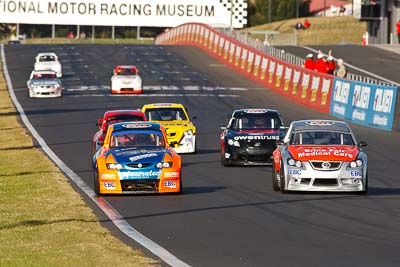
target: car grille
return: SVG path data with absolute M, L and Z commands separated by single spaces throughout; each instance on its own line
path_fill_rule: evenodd
M 138 180 L 122 180 L 121 183 L 121 187 L 123 191 L 134 191 L 139 192 L 154 191 L 158 191 L 159 184 L 159 180 L 155 179 L 142 179 Z
M 121 88 L 120 91 L 134 91 L 134 88 Z
M 317 170 L 332 171 L 340 169 L 342 162 L 338 161 L 310 161 L 310 163 L 313 169 Z
M 338 182 L 337 179 L 332 179 L 320 178 L 316 178 L 315 180 L 314 178 L 313 186 L 338 186 Z
M 143 168 L 148 167 L 153 165 L 153 163 L 129 163 L 125 165 L 132 168 Z

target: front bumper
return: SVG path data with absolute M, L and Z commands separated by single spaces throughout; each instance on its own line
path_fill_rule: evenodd
M 327 192 L 362 192 L 366 190 L 367 178 L 365 171 L 361 168 L 357 169 L 349 169 L 344 166 L 347 164 L 343 164 L 341 168 L 337 170 L 330 170 L 326 171 L 310 169 L 311 168 L 303 169 L 292 167 L 287 167 L 285 177 L 287 177 L 287 191 L 294 191 Z
M 62 92 L 61 89 L 57 88 L 36 88 L 34 89 L 28 89 L 30 92 L 30 97 L 41 98 L 47 98 L 60 97 L 62 96 Z
M 248 148 L 240 148 L 236 147 L 228 146 L 227 147 L 224 154 L 225 159 L 231 164 L 236 165 L 271 165 L 273 161 L 272 156 L 275 146 L 271 144 L 271 146 L 258 149 Z
M 112 171 L 105 173 L 100 173 L 98 177 L 100 193 L 103 194 L 130 194 L 163 193 L 177 193 L 181 192 L 181 178 L 180 171 L 173 171 L 163 172 L 159 179 L 152 178 L 148 179 L 131 179 L 127 177 L 124 179 L 119 179 L 119 175 L 117 171 Z

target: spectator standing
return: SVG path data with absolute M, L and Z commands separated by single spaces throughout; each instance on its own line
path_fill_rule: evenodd
M 399 45 L 400 43 L 400 21 L 399 19 L 396 25 L 398 40 Z
M 327 62 L 324 56 L 321 51 L 320 51 L 317 56 L 317 60 L 315 64 L 315 70 L 318 72 L 327 74 L 329 69 Z
M 328 74 L 329 74 L 333 75 L 336 68 L 335 60 L 334 59 L 332 55 L 332 50 L 329 50 L 327 60 L 328 70 Z
M 307 54 L 306 59 L 303 65 L 306 69 L 313 70 L 315 69 L 315 62 L 313 56 L 313 54 L 309 53 L 311 54 Z
M 343 60 L 344 59 L 338 59 L 337 62 L 337 68 L 338 66 L 337 72 L 337 76 L 341 78 L 346 78 L 347 74 L 347 71 L 344 65 Z

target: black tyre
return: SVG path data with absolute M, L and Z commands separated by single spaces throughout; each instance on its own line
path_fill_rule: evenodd
M 272 186 L 274 191 L 279 191 L 280 189 L 280 183 L 279 185 L 277 177 L 278 173 L 276 171 L 275 165 L 273 162 L 272 167 Z
M 280 189 L 281 193 L 287 193 L 287 190 L 285 188 L 285 182 L 286 178 L 284 174 L 284 166 L 281 161 L 280 166 Z
M 94 191 L 98 196 L 102 195 L 100 193 L 100 186 L 98 178 L 98 173 L 96 169 L 94 172 Z

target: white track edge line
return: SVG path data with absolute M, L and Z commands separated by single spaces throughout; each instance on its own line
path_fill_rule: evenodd
M 14 93 L 6 62 L 4 49 L 4 45 L 1 43 L 1 57 L 3 65 L 3 71 L 10 96 L 25 126 L 36 140 L 43 150 L 67 176 L 69 180 L 76 184 L 107 216 L 119 230 L 142 246 L 150 251 L 170 266 L 185 267 L 190 266 L 173 255 L 168 251 L 150 239 L 140 233 L 127 222 L 103 197 L 97 197 L 93 190 L 71 169 L 53 152 L 29 121 L 21 105 L 17 99 Z
M 391 83 L 399 87 L 400 87 L 400 83 L 398 83 L 383 77 L 360 68 L 351 64 L 344 62 L 344 66 L 345 65 L 359 71 L 369 75 L 373 77 L 389 83 Z M 318 50 L 312 48 L 307 46 L 299 46 L 301 47 L 308 50 L 313 52 L 318 53 Z

